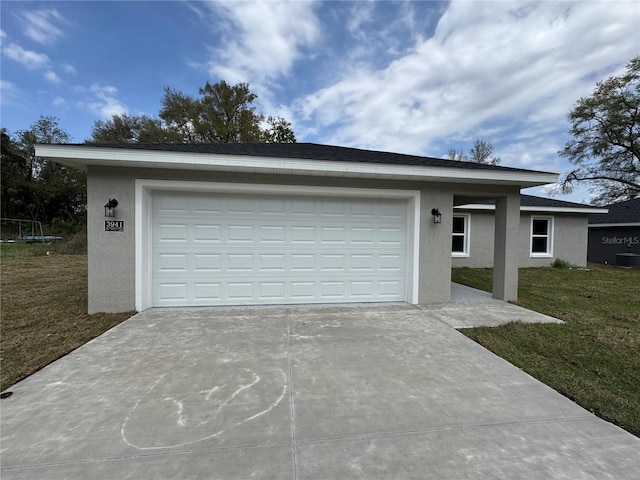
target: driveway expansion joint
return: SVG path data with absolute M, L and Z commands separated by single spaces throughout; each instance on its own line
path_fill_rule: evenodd
M 296 429 L 296 420 L 295 411 L 294 394 L 293 371 L 291 344 L 290 310 L 286 309 L 285 314 L 287 333 L 287 338 L 286 342 L 289 380 L 289 395 L 290 407 L 291 429 L 291 441 L 293 462 L 294 474 L 294 479 L 298 479 L 297 452 Z

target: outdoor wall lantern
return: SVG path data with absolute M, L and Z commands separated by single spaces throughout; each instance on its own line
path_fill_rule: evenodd
M 109 201 L 104 205 L 105 211 L 105 217 L 115 217 L 115 209 L 118 205 L 118 201 L 114 198 L 115 199 L 109 199 Z
M 437 224 L 441 223 L 442 219 L 442 215 L 440 211 L 436 208 L 434 208 L 431 211 L 432 216 L 433 214 L 433 221 L 436 225 Z

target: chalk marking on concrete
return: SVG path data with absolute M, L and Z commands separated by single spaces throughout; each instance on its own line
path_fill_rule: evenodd
M 182 443 L 159 446 L 147 447 L 138 446 L 127 439 L 125 432 L 126 426 L 132 414 L 136 409 L 140 403 L 164 378 L 164 373 L 136 403 L 129 412 L 123 423 L 121 430 L 121 435 L 125 443 L 130 446 L 139 450 L 155 450 L 180 447 L 193 444 L 214 438 L 229 430 L 231 430 L 243 424 L 253 420 L 271 411 L 281 402 L 285 395 L 287 390 L 287 377 L 284 371 L 280 369 L 279 370 L 283 378 L 283 388 L 278 398 L 267 408 L 229 427 L 207 436 L 194 440 Z M 258 377 L 251 384 L 242 386 L 234 392 L 229 400 L 225 401 L 223 405 L 227 404 L 237 395 L 242 391 L 254 385 L 260 381 L 260 377 L 251 370 L 245 369 Z
M 165 374 L 162 374 L 156 381 L 146 393 L 139 398 L 127 415 L 125 419 L 121 428 L 121 435 L 124 441 L 129 445 L 135 448 L 139 448 L 138 447 L 129 442 L 126 437 L 125 433 L 125 429 L 131 415 L 136 409 L 140 403 L 158 384 L 164 378 Z
M 207 394 L 205 398 L 205 400 L 207 400 L 208 401 L 213 393 L 217 391 L 221 388 L 223 388 L 227 385 L 223 385 L 222 387 L 216 386 L 211 389 L 198 392 L 199 393 L 205 393 Z
M 176 414 L 178 418 L 177 423 L 178 425 L 182 427 L 186 427 L 186 423 L 182 414 L 183 410 L 183 402 L 177 400 L 169 397 L 164 399 L 172 401 L 177 408 L 177 412 Z

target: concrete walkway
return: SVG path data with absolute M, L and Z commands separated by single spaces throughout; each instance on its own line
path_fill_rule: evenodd
M 402 305 L 306 308 L 210 309 L 176 311 L 148 310 L 127 321 L 11 388 L 13 395 L 2 401 L 1 479 L 198 479 L 351 479 L 403 478 L 428 479 L 636 479 L 640 468 L 640 440 L 593 415 L 455 331 L 444 316 L 468 315 L 462 306 L 433 309 Z
M 419 306 L 424 310 L 430 312 L 433 317 L 457 329 L 485 326 L 493 327 L 511 322 L 534 323 L 565 323 L 558 319 L 511 304 L 495 298 L 489 293 L 460 284 L 452 283 L 451 298 L 451 303 L 447 303 Z

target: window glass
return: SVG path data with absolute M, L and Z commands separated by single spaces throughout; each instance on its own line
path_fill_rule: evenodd
M 532 231 L 533 235 L 547 235 L 548 233 L 548 220 L 546 219 L 533 219 L 533 226 Z
M 453 216 L 452 239 L 452 253 L 457 254 L 460 256 L 464 256 L 468 254 L 468 221 L 469 217 L 465 215 L 459 215 L 457 216 Z
M 464 252 L 464 237 L 462 236 L 453 236 L 452 239 L 452 252 L 457 252 L 461 253 Z
M 552 255 L 552 231 L 553 229 L 552 218 L 532 218 L 531 225 L 531 249 L 530 254 L 533 256 L 548 256 Z
M 532 240 L 532 253 L 547 253 L 547 238 L 545 237 L 534 237 Z
M 454 216 L 453 219 L 453 233 L 459 233 L 464 234 L 465 232 L 465 217 L 458 217 Z

